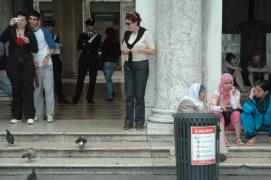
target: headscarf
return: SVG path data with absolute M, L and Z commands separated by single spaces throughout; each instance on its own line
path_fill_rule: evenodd
M 233 82 L 233 77 L 232 75 L 228 73 L 223 73 L 225 74 L 222 74 L 220 82 L 218 89 L 219 93 L 223 96 L 224 99 L 229 99 L 230 97 L 229 91 L 228 91 L 224 88 L 224 84 L 226 80 L 227 81 L 229 80 Z
M 195 105 L 199 107 L 200 110 L 203 109 L 204 105 L 203 101 L 200 101 L 199 98 L 200 91 L 201 91 L 204 89 L 200 87 L 204 87 L 205 90 L 205 87 L 200 84 L 202 83 L 194 83 L 189 89 L 188 93 L 184 96 L 183 100 L 188 100 L 192 101 Z

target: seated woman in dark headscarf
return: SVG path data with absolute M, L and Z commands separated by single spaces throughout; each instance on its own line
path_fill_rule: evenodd
M 256 139 L 256 135 L 259 130 L 264 130 L 269 132 L 269 138 L 270 136 L 268 143 L 271 144 L 271 108 L 270 97 L 271 99 L 270 93 L 271 87 L 270 89 L 270 84 L 268 81 L 264 80 L 264 81 L 257 82 L 255 87 L 253 88 L 252 89 L 248 99 L 247 99 L 243 105 L 242 110 L 243 108 L 243 113 L 241 113 L 241 119 L 246 138 L 248 139 L 247 145 L 254 145 L 257 143 Z

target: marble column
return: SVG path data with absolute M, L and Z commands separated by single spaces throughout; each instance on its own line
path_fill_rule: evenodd
M 137 0 L 136 3 L 136 11 L 141 15 L 142 19 L 141 26 L 146 28 L 148 32 L 152 35 L 154 42 L 156 42 L 156 0 L 147 0 L 149 1 L 143 0 Z M 150 56 L 149 59 L 149 76 L 146 89 L 145 100 L 145 118 L 147 119 L 149 118 L 151 114 L 151 110 L 154 106 L 155 97 L 156 91 L 155 93 L 156 79 L 156 61 L 154 56 Z
M 172 114 L 175 113 L 180 100 L 185 94 L 189 86 L 193 83 L 202 81 L 202 23 L 201 15 L 202 1 L 196 0 L 157 0 L 156 13 L 156 36 L 157 43 L 156 66 L 156 96 L 155 106 L 152 110 L 152 115 L 148 118 L 147 130 L 148 134 L 173 134 L 173 119 Z
M 54 5 L 54 13 L 56 20 L 56 29 L 57 31 L 60 35 L 60 39 L 64 46 L 63 47 L 62 59 L 63 63 L 63 72 L 66 73 L 72 74 L 77 72 L 77 64 L 79 56 L 79 52 L 77 49 L 77 41 L 79 33 L 83 31 L 82 15 L 83 7 L 83 1 L 73 0 L 55 0 L 53 1 Z
M 83 0 L 83 15 L 82 13 L 83 17 L 81 18 L 83 18 L 83 22 L 85 22 L 89 17 L 90 19 L 90 0 Z M 86 31 L 86 26 L 83 26 L 83 31 Z
M 203 9 L 202 15 L 203 19 L 202 21 L 203 23 L 202 27 L 203 31 L 202 33 L 203 35 L 203 59 L 204 65 L 203 67 L 204 71 L 203 75 L 204 79 L 203 82 L 207 88 L 208 96 L 207 98 L 209 102 L 211 98 L 219 83 L 221 75 L 222 65 L 222 0 L 202 0 Z
M 1 34 L 2 30 L 8 26 L 10 19 L 13 15 L 13 2 L 9 0 L 1 0 L 0 3 L 0 32 Z

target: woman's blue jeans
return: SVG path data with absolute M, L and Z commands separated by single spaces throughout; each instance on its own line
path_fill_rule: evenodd
M 12 94 L 12 89 L 10 85 L 8 84 L 7 84 L 9 80 L 6 79 L 8 78 L 5 70 L 1 70 L 0 73 L 0 90 L 4 92 L 4 94 L 5 94 L 9 97 L 11 98 Z
M 0 90 L 4 92 L 8 97 L 11 97 L 12 95 L 12 91 L 11 86 L 7 85 L 7 84 L 0 80 Z
M 145 121 L 145 101 L 144 99 L 147 81 L 149 74 L 149 64 L 148 60 L 145 60 L 141 61 L 137 61 L 139 62 L 134 61 L 132 64 L 128 64 L 127 60 L 124 64 L 125 81 L 126 103 L 126 110 L 125 125 L 128 126 L 133 126 L 135 121 L 135 126 L 143 126 Z
M 103 69 L 104 75 L 106 82 L 107 95 L 107 99 L 111 99 L 113 98 L 113 94 L 115 94 L 115 88 L 112 80 L 112 76 L 116 68 L 116 63 L 112 62 L 104 62 L 104 66 Z

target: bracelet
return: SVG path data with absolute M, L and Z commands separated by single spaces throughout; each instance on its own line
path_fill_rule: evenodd
M 50 58 L 52 56 L 46 55 L 46 58 Z

